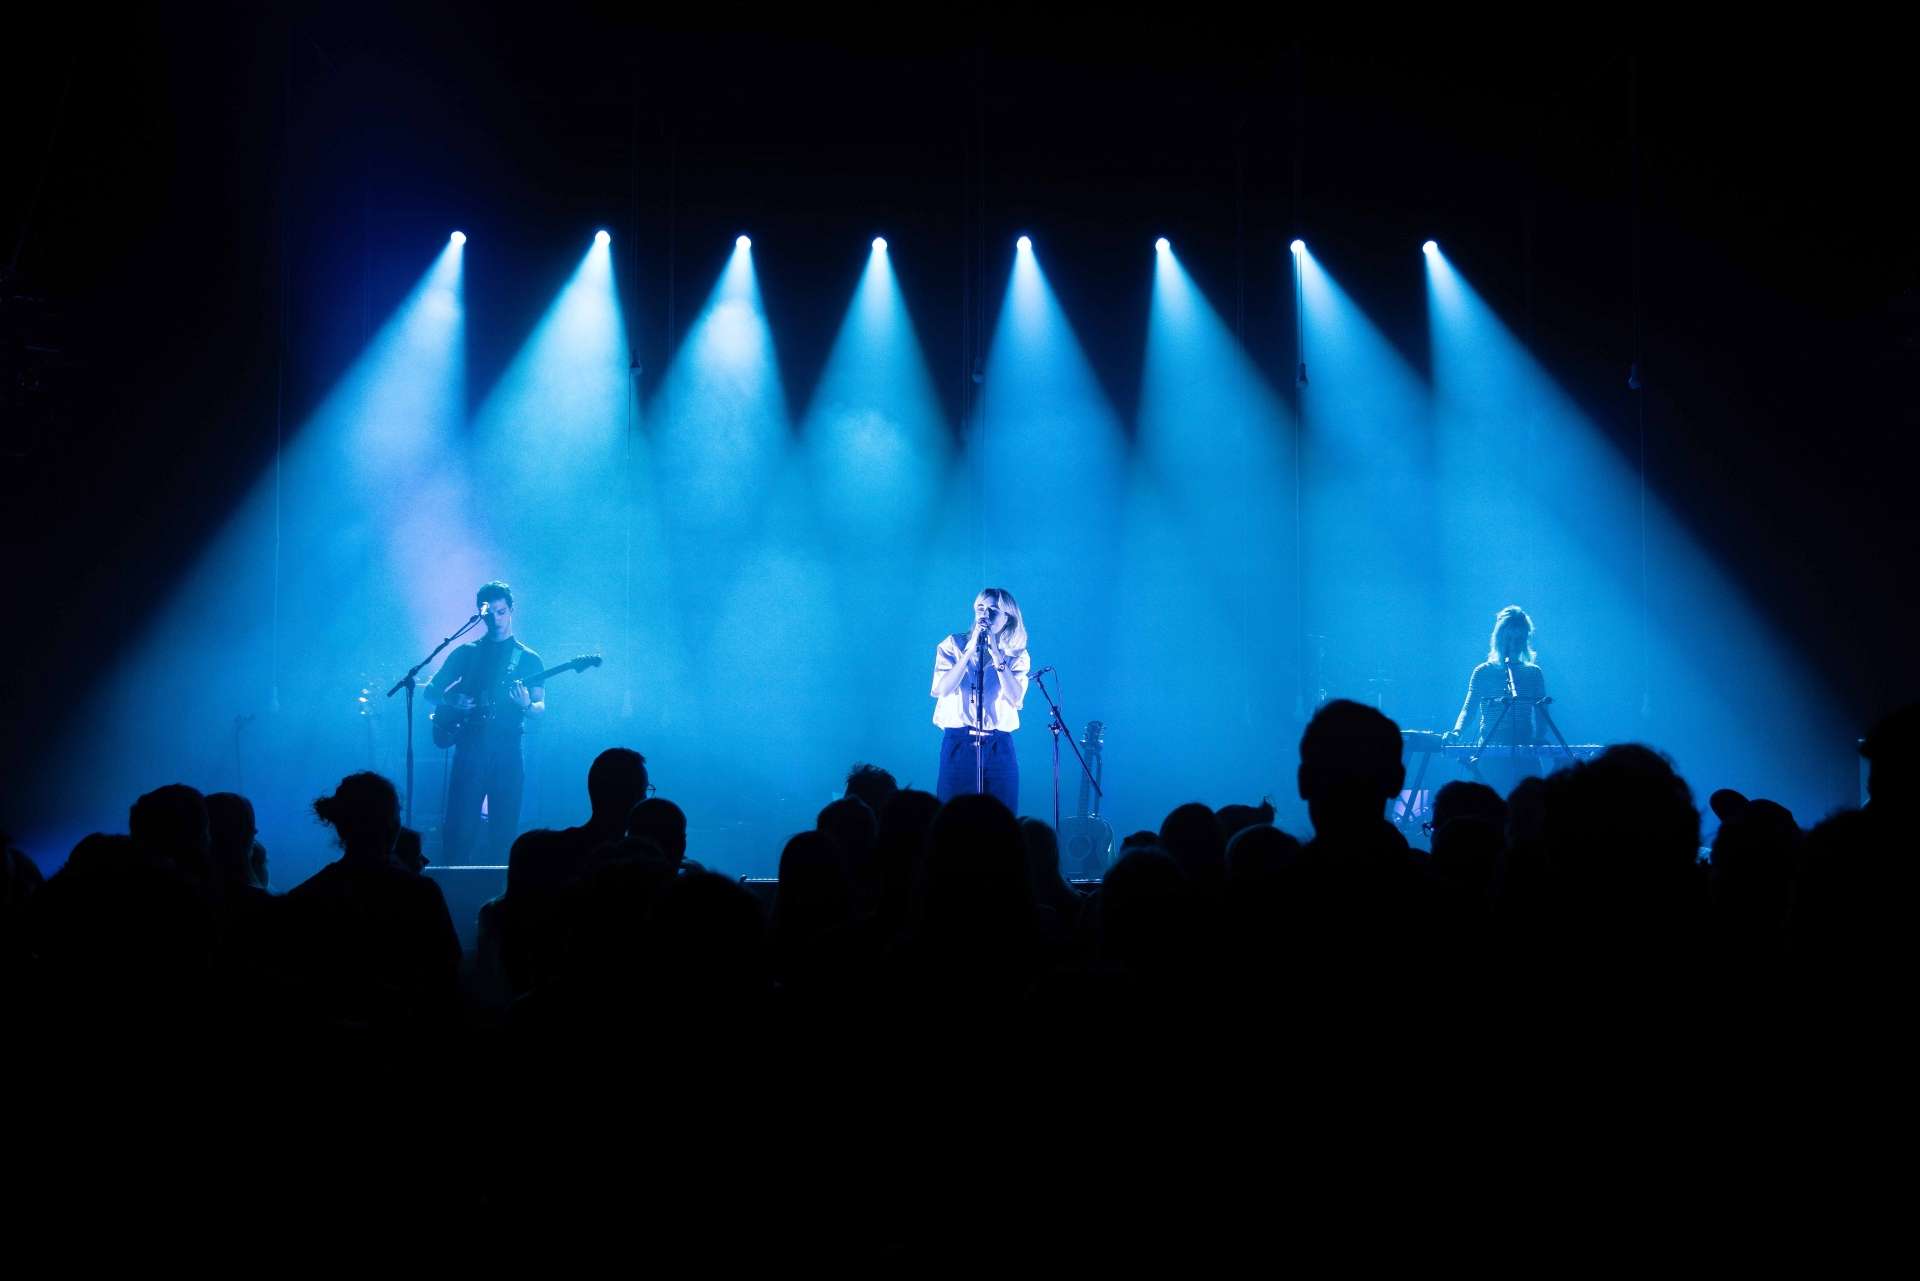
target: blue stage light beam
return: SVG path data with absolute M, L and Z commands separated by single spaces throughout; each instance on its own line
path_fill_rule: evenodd
M 1272 789 L 1282 745 L 1292 741 L 1253 709 L 1290 705 L 1293 693 L 1284 671 L 1294 655 L 1279 639 L 1290 634 L 1293 591 L 1291 458 L 1293 426 L 1288 410 L 1170 249 L 1157 255 L 1127 499 L 1111 526 L 1123 557 L 1113 587 L 1129 649 L 1182 656 L 1156 679 L 1154 696 L 1124 705 L 1124 720 L 1137 744 L 1115 735 L 1115 766 L 1142 762 L 1128 800 L 1141 806 L 1144 822 L 1196 797 L 1215 803 Z M 1174 742 L 1188 745 L 1152 763 L 1140 746 Z
M 1110 586 L 1118 557 L 1112 522 L 1125 492 L 1125 431 L 1030 246 L 1017 253 L 987 353 L 974 424 L 966 435 L 966 486 L 982 498 L 975 529 L 961 541 L 969 555 L 947 610 L 948 629 L 963 626 L 973 594 L 986 584 L 1006 587 L 1024 604 L 1034 628 L 1037 664 L 1066 659 L 1080 699 L 1104 697 L 1112 671 L 1131 669 L 1110 644 L 1119 623 Z M 1051 812 L 1044 734 L 1020 743 L 1023 794 L 1030 812 Z M 1042 717 L 1041 704 L 1029 701 L 1027 714 Z M 956 475 L 950 501 L 963 489 Z
M 956 465 L 953 437 L 890 259 L 877 242 L 860 276 L 820 378 L 801 419 L 802 469 L 836 604 L 832 616 L 860 618 L 866 677 L 878 688 L 913 688 L 929 676 L 932 644 L 954 623 L 954 594 L 971 546 L 968 504 L 956 501 L 965 478 Z M 903 716 L 888 700 L 855 700 L 815 725 L 809 739 L 824 751 L 824 770 L 854 759 L 911 761 L 929 752 L 924 718 Z
M 601 651 L 617 660 L 626 653 L 627 448 L 630 425 L 629 354 L 609 238 L 598 234 L 484 399 L 473 421 L 477 487 L 470 520 L 501 555 L 479 580 L 449 582 L 444 589 L 466 595 L 487 578 L 504 578 L 523 596 L 522 617 L 528 635 Z M 622 677 L 572 683 L 565 693 L 576 712 L 607 708 L 625 685 Z M 584 748 L 555 740 L 547 746 L 575 758 Z M 591 754 L 577 761 L 583 771 Z
M 452 236 L 420 276 L 304 421 L 288 429 L 278 468 L 263 474 L 178 584 L 153 584 L 115 669 L 79 699 L 72 725 L 85 728 L 50 745 L 47 777 L 22 792 L 35 800 L 15 835 L 61 859 L 80 833 L 123 828 L 130 798 L 164 783 L 185 782 L 206 791 L 240 790 L 254 800 L 262 838 L 272 850 L 276 889 L 295 884 L 334 855 L 306 808 L 320 785 L 353 769 L 376 768 L 398 779 L 404 723 L 396 700 L 378 697 L 427 648 L 416 641 L 437 624 L 457 625 L 472 606 L 436 618 L 420 587 L 422 563 L 460 565 L 458 536 L 412 547 L 399 532 L 410 507 L 437 484 L 459 489 L 464 480 L 455 442 L 464 419 L 465 343 L 462 245 Z M 380 686 L 365 703 L 360 691 Z
M 1375 703 L 1407 725 L 1423 724 L 1436 716 L 1434 690 L 1453 686 L 1451 655 L 1436 651 L 1433 625 L 1434 586 L 1427 564 L 1432 538 L 1430 390 L 1397 349 L 1343 290 L 1311 251 L 1301 245 L 1293 257 L 1302 301 L 1303 355 L 1312 377 L 1300 387 L 1304 633 L 1338 638 L 1323 662 L 1313 655 L 1312 692 Z
M 845 641 L 820 556 L 771 330 L 748 243 L 741 237 L 683 340 L 649 406 L 643 500 L 659 532 L 655 570 L 637 637 L 650 669 L 641 694 L 662 727 L 661 750 L 683 763 L 684 792 L 710 786 L 696 801 L 725 810 L 728 789 L 744 784 L 770 795 L 795 795 L 804 777 L 816 782 L 821 763 L 793 749 L 806 736 L 801 724 L 842 704 L 825 682 L 790 679 L 796 653 L 827 653 Z M 765 690 L 779 687 L 784 695 L 768 700 Z
M 1514 600 L 1530 609 L 1543 633 L 1539 646 L 1563 729 L 1574 737 L 1601 741 L 1642 740 L 1671 753 L 1702 799 L 1720 785 L 1774 797 L 1802 815 L 1817 815 L 1847 801 L 1851 762 L 1849 731 L 1834 721 L 1816 662 L 1789 654 L 1726 568 L 1715 563 L 1659 494 L 1646 495 L 1646 593 L 1641 589 L 1641 485 L 1636 466 L 1539 363 L 1443 253 L 1437 251 L 1426 256 L 1444 538 L 1439 548 L 1456 586 L 1453 626 L 1488 630 L 1493 610 Z

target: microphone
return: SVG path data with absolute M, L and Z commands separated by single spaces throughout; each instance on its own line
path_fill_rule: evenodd
M 1509 699 L 1517 699 L 1517 690 L 1513 670 L 1513 659 L 1510 657 L 1505 660 L 1505 673 L 1508 695 Z

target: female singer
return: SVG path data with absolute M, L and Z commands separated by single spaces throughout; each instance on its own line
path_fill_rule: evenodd
M 1473 669 L 1466 698 L 1448 737 L 1459 742 L 1506 746 L 1536 745 L 1541 742 L 1535 707 L 1546 695 L 1545 679 L 1529 641 L 1534 627 L 1528 614 L 1515 604 L 1497 612 L 1486 661 Z M 1501 761 L 1486 759 L 1479 764 L 1487 782 L 1504 795 L 1522 777 L 1540 772 L 1538 757 L 1511 757 Z
M 943 730 L 937 792 L 942 803 L 954 796 L 984 791 L 998 799 L 1013 813 L 1018 813 L 1018 768 L 1010 733 L 1017 729 L 1031 669 L 1027 633 L 1018 603 L 1004 588 L 986 588 L 974 600 L 974 624 L 970 631 L 945 636 L 936 650 L 931 693 L 936 702 L 933 722 Z

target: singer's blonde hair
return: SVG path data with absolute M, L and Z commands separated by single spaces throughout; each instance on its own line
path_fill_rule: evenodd
M 1502 663 L 1509 657 L 1526 664 L 1532 664 L 1537 656 L 1529 643 L 1534 626 L 1528 614 L 1518 605 L 1509 605 L 1498 612 L 1490 639 L 1490 646 L 1487 661 L 1494 664 Z M 1503 649 L 1501 642 L 1503 633 L 1517 633 L 1517 641 Z
M 1020 607 L 1010 592 L 1003 588 L 987 587 L 978 594 L 975 601 L 987 600 L 999 606 L 1004 613 L 1001 629 L 990 638 L 1010 659 L 1024 652 L 1028 647 L 1028 637 Z

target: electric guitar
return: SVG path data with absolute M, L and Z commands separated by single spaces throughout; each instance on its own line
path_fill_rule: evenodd
M 439 748 L 451 747 L 458 741 L 468 725 L 492 719 L 495 713 L 496 702 L 494 691 L 483 691 L 472 706 L 463 708 L 442 704 L 430 716 L 433 744 Z M 567 671 L 579 672 L 602 664 L 604 660 L 601 655 L 586 655 L 545 670 L 529 678 L 516 678 L 530 689 L 541 686 L 546 678 Z
M 1094 795 L 1087 774 L 1083 773 L 1079 784 L 1078 815 L 1062 819 L 1059 838 L 1062 875 L 1070 877 L 1088 878 L 1102 876 L 1113 861 L 1115 838 L 1111 824 L 1099 815 L 1100 798 Z M 1094 782 L 1103 782 L 1102 752 L 1104 725 L 1098 720 L 1088 722 L 1081 746 Z

